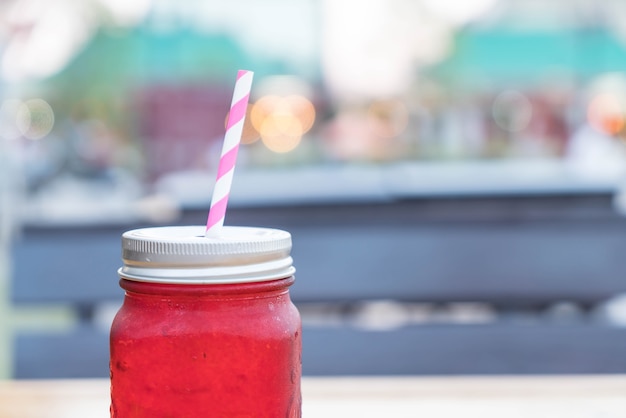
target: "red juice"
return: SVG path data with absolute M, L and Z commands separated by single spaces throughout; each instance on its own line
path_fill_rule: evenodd
M 248 278 L 226 283 L 216 280 L 202 268 L 203 280 L 166 280 L 161 277 L 158 282 L 128 280 L 125 276 L 136 277 L 137 269 L 127 274 L 120 272 L 120 286 L 126 291 L 124 302 L 113 322 L 110 335 L 111 353 L 110 363 L 111 379 L 111 417 L 119 418 L 198 417 L 258 418 L 301 417 L 300 379 L 301 373 L 301 325 L 299 313 L 290 299 L 288 290 L 295 280 L 292 276 L 281 278 L 253 281 Z M 146 262 L 128 261 L 137 256 L 133 253 L 125 261 L 125 265 L 135 265 L 145 269 Z M 166 275 L 176 275 L 161 266 L 172 260 L 161 260 L 157 263 Z M 250 270 L 258 273 L 259 258 L 255 256 Z M 269 262 L 262 257 L 261 265 Z M 145 253 L 143 246 L 138 252 Z

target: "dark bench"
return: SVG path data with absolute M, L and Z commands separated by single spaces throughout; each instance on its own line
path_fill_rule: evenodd
M 293 255 L 297 269 L 297 280 L 291 295 L 304 314 L 303 370 L 305 374 L 393 374 L 626 373 L 626 330 L 597 319 L 592 314 L 599 305 L 615 295 L 626 292 L 624 253 L 626 246 L 626 221 L 613 213 L 609 195 L 444 199 L 427 199 L 368 204 L 283 207 L 231 208 L 227 224 L 266 226 L 290 230 L 294 239 Z M 40 377 L 87 377 L 107 375 L 108 347 L 106 330 L 93 326 L 93 309 L 106 300 L 119 303 L 123 294 L 117 283 L 120 233 L 139 225 L 82 228 L 27 228 L 14 247 L 13 304 L 72 303 L 82 320 L 79 326 L 67 334 L 18 333 L 15 340 L 15 374 L 17 378 Z M 427 304 L 444 309 L 453 302 L 478 302 L 496 313 L 490 320 L 467 324 L 448 322 L 407 323 L 381 330 L 363 327 L 353 318 L 368 301 L 396 301 L 400 307 Z M 551 320 L 545 313 L 560 301 L 575 305 L 579 313 L 566 320 Z M 321 307 L 344 315 L 329 321 L 308 321 L 308 314 Z M 201 224 L 206 214 L 203 210 L 188 210 L 180 220 L 180 224 Z

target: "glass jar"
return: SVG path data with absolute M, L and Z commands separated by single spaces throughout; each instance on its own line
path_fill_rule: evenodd
M 121 287 L 126 291 L 124 302 L 113 322 L 110 335 L 111 417 L 121 418 L 140 417 L 256 417 L 301 417 L 300 379 L 301 375 L 301 317 L 289 298 L 289 288 L 294 282 L 292 262 L 290 255 L 291 237 L 286 231 L 260 228 L 226 227 L 219 238 L 204 238 L 204 226 L 149 228 L 126 232 L 122 239 L 124 266 L 119 271 Z

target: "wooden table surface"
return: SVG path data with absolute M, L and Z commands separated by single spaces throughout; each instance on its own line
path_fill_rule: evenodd
M 402 418 L 407 417 L 522 418 L 622 418 L 626 417 L 626 375 L 606 376 L 458 377 L 308 377 L 303 379 L 303 414 L 305 418 L 384 417 Z M 109 394 L 109 381 L 97 380 L 42 380 L 0 381 L 0 418 L 108 418 Z

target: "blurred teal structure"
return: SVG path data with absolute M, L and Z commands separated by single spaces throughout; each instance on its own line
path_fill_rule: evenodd
M 606 28 L 574 28 L 567 30 L 551 30 L 523 31 L 504 28 L 469 28 L 458 32 L 455 37 L 455 44 L 451 56 L 429 70 L 433 76 L 451 82 L 454 87 L 466 87 L 472 89 L 479 89 L 488 86 L 515 86 L 524 87 L 541 86 L 549 82 L 569 81 L 582 86 L 600 74 L 611 72 L 626 72 L 626 45 Z

